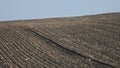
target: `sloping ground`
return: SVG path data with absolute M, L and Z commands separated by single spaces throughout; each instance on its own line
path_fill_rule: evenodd
M 94 15 L 77 17 L 59 18 L 49 19 L 35 20 L 17 21 L 1 22 L 0 25 L 0 67 L 3 68 L 120 68 L 120 13 L 110 13 L 112 14 L 108 14 Z

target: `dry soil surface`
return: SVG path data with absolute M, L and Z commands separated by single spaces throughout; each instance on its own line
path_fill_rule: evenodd
M 74 17 L 54 18 L 48 19 L 25 20 L 13 21 L 8 21 L 0 22 L 0 67 L 3 68 L 120 68 L 120 13 L 107 13 L 109 14 L 90 15 L 86 16 Z

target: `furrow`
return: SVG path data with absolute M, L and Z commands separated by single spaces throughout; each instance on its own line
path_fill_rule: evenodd
M 26 29 L 34 33 L 40 37 L 38 38 L 41 38 L 44 42 L 48 43 L 52 43 L 56 45 L 58 47 L 66 51 L 67 52 L 69 52 L 77 55 L 86 59 L 89 59 L 89 57 L 82 55 L 81 54 L 76 52 L 63 47 L 64 46 L 62 46 L 51 40 L 41 35 L 30 29 Z M 108 66 L 112 68 L 115 68 L 115 66 L 113 66 L 110 64 L 99 61 L 91 58 L 92 61 L 100 64 Z

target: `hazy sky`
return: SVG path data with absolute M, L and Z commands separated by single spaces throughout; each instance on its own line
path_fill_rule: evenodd
M 103 13 L 116 12 L 120 12 L 120 0 L 0 0 L 0 21 L 8 20 L 12 20 L 29 19 L 36 19 L 45 18 L 56 17 L 73 16 L 77 16 L 93 14 Z

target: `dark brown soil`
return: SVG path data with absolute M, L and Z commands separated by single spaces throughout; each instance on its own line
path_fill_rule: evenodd
M 0 22 L 0 68 L 120 68 L 120 13 L 111 13 L 109 14 L 92 15 L 86 16 L 76 17 L 56 18 L 50 19 L 32 20 L 16 21 L 12 21 Z

